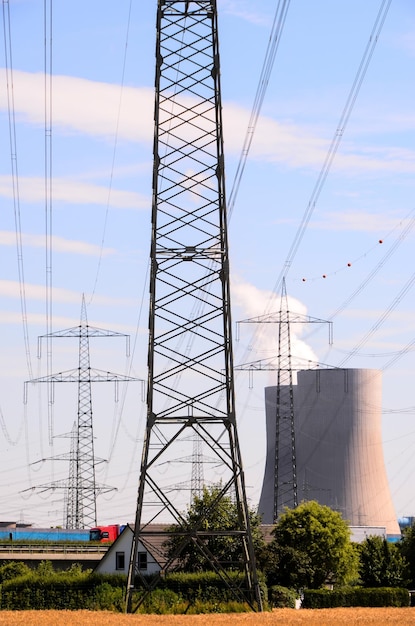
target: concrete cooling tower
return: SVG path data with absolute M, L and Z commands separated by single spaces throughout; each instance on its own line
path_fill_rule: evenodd
M 293 391 L 295 444 L 297 477 L 298 501 L 315 500 L 336 510 L 353 526 L 385 526 L 387 535 L 398 535 L 400 531 L 390 493 L 384 462 L 381 433 L 381 372 L 377 370 L 345 369 L 299 370 Z M 273 523 L 276 425 L 276 387 L 266 387 L 265 392 L 267 444 L 266 466 L 259 508 L 264 523 Z

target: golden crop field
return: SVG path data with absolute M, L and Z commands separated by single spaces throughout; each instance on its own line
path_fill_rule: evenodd
M 278 609 L 268 613 L 258 614 L 247 613 L 243 614 L 236 614 L 180 615 L 123 615 L 106 612 L 78 611 L 0 611 L 0 624 L 7 626 L 60 626 L 64 625 L 89 626 L 272 626 L 280 624 L 284 626 L 327 626 L 348 625 L 346 626 L 387 625 L 392 624 L 402 626 L 415 625 L 415 608 L 343 608 L 339 609 L 302 610 L 286 609 Z

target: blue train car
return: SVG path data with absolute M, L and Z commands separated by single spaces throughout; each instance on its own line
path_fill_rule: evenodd
M 90 540 L 90 531 L 87 529 L 73 529 L 47 528 L 45 529 L 29 527 L 6 528 L 0 529 L 0 541 L 14 541 L 18 543 L 24 541 L 24 542 L 31 541 L 64 542 L 85 542 Z

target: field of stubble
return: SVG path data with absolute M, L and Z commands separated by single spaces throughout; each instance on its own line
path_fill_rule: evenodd
M 65 625 L 88 626 L 271 626 L 279 624 L 286 626 L 302 625 L 307 626 L 328 626 L 345 625 L 352 626 L 356 624 L 361 626 L 391 624 L 402 626 L 411 624 L 415 626 L 415 608 L 345 608 L 339 609 L 304 610 L 278 609 L 269 613 L 257 614 L 247 613 L 243 614 L 176 615 L 123 615 L 106 612 L 72 611 L 0 611 L 0 623 L 9 626 L 58 626 Z

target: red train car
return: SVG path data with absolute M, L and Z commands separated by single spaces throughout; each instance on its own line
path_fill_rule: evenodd
M 117 524 L 112 525 L 98 526 L 93 528 L 89 530 L 90 536 L 90 541 L 98 541 L 102 543 L 111 542 L 115 541 L 124 527 Z

